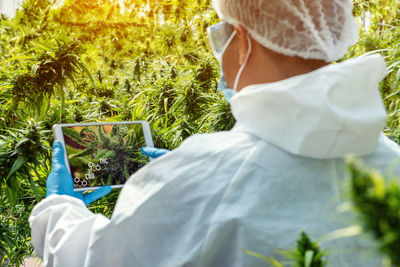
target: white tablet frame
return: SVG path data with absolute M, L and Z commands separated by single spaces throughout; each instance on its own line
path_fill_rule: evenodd
M 154 147 L 154 145 L 151 133 L 150 127 L 147 121 L 130 121 L 126 122 L 109 122 L 87 123 L 79 123 L 57 124 L 53 125 L 53 132 L 55 140 L 59 140 L 62 144 L 64 148 L 64 152 L 65 164 L 71 174 L 70 165 L 68 160 L 68 156 L 66 151 L 64 138 L 62 130 L 63 127 L 74 127 L 89 126 L 110 125 L 137 124 L 141 124 L 144 137 L 145 141 L 147 147 Z M 74 188 L 74 191 L 83 191 L 94 190 L 100 187 L 86 187 L 82 188 Z M 112 188 L 119 188 L 123 187 L 123 185 L 111 185 Z

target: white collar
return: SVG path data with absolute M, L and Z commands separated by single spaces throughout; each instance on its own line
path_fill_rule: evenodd
M 248 86 L 232 97 L 231 104 L 232 112 L 237 121 L 234 130 L 244 131 L 255 135 L 276 146 L 293 154 L 317 158 L 333 158 L 342 157 L 348 154 L 363 155 L 371 153 L 375 147 L 379 135 L 385 123 L 386 113 L 378 90 L 379 82 L 386 76 L 386 68 L 384 60 L 380 55 L 375 54 L 352 59 L 336 64 L 332 64 L 303 75 L 299 75 L 278 82 Z

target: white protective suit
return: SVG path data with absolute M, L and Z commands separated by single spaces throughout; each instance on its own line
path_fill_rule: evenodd
M 213 266 L 217 267 L 268 266 L 264 261 L 244 253 L 243 249 L 278 258 L 276 251 L 293 249 L 302 229 L 315 240 L 330 232 L 353 224 L 352 217 L 338 211 L 338 205 L 346 198 L 341 186 L 345 180 L 343 157 L 349 153 L 360 155 L 369 166 L 383 170 L 400 155 L 399 147 L 381 133 L 385 118 L 385 112 L 378 90 L 378 84 L 384 78 L 386 71 L 384 60 L 377 54 L 332 64 L 307 74 L 272 83 L 246 87 L 232 98 L 232 108 L 237 123 L 232 131 L 197 135 L 187 139 L 179 148 L 147 165 L 130 178 L 123 188 L 111 219 L 89 211 L 82 201 L 66 196 L 50 196 L 39 203 L 31 213 L 32 242 L 36 251 L 49 266 L 123 266 L 144 267 Z M 376 244 L 365 235 L 339 239 L 321 244 L 329 250 L 331 266 L 380 266 L 381 258 L 376 251 Z

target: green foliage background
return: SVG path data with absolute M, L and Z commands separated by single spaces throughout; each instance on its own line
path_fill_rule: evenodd
M 0 147 L 0 264 L 18 265 L 25 257 L 31 254 L 30 235 L 27 219 L 33 206 L 45 196 L 45 180 L 50 170 L 50 147 L 53 140 L 51 128 L 54 123 L 145 120 L 150 122 L 156 147 L 174 149 L 186 138 L 196 133 L 212 132 L 231 129 L 235 122 L 223 95 L 216 90 L 220 68 L 209 51 L 205 28 L 219 21 L 208 0 L 125 0 L 120 2 L 109 0 L 66 0 L 64 4 L 54 0 L 26 0 L 22 8 L 13 19 L 0 17 Z M 360 28 L 360 42 L 349 50 L 346 58 L 357 56 L 378 49 L 386 58 L 390 72 L 380 87 L 388 112 L 388 119 L 385 132 L 396 141 L 400 143 L 399 119 L 400 97 L 400 29 L 399 1 L 355 0 L 355 14 L 361 22 L 371 20 L 371 28 Z M 109 196 L 91 205 L 89 209 L 110 216 L 119 192 L 115 191 Z
M 354 158 L 348 158 L 348 172 L 351 178 L 352 198 L 354 207 L 358 212 L 362 219 L 364 228 L 371 232 L 378 241 L 380 251 L 387 255 L 393 266 L 400 266 L 400 187 L 397 179 L 388 179 L 376 171 L 367 168 Z

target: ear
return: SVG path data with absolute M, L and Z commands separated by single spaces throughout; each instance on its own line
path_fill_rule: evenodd
M 248 40 L 248 31 L 241 25 L 236 25 L 235 28 L 236 34 L 239 40 L 239 62 L 238 62 L 240 66 L 243 65 L 247 55 L 249 47 Z

